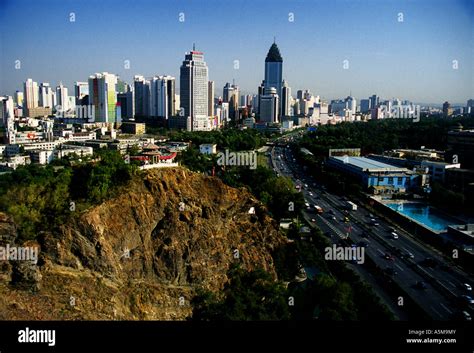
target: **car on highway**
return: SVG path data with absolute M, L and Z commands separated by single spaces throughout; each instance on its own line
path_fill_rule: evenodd
M 406 257 L 413 259 L 414 257 L 414 256 L 411 252 L 407 251 L 405 254 Z
M 474 299 L 471 297 L 467 295 L 462 295 L 459 297 L 462 303 L 465 304 L 474 304 Z
M 391 236 L 393 239 L 398 239 L 399 237 L 397 233 L 393 232 L 392 231 Z
M 394 257 L 393 255 L 389 253 L 385 253 L 384 256 L 385 259 L 388 260 L 394 261 Z
M 308 193 L 310 194 L 308 195 L 313 196 L 313 193 L 311 192 Z M 305 187 L 306 187 L 306 186 L 305 185 Z
M 472 319 L 470 314 L 466 311 L 462 311 L 462 315 L 463 319 L 467 321 L 471 321 Z
M 472 288 L 470 284 L 466 283 L 463 283 L 459 286 L 463 289 L 467 291 L 472 291 Z
M 337 221 L 337 218 L 335 216 L 331 216 L 331 218 L 333 221 Z
M 315 220 L 314 218 L 310 220 L 314 223 L 316 222 L 316 219 Z

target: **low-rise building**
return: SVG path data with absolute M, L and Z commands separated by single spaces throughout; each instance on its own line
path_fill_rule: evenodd
M 460 163 L 452 164 L 453 163 L 438 162 L 425 160 L 421 162 L 421 166 L 425 168 L 428 168 L 428 172 L 432 181 L 442 182 L 443 183 L 445 182 L 445 178 L 446 170 L 455 168 L 458 169 L 461 167 Z
M 146 129 L 146 125 L 145 123 L 131 122 L 123 122 L 121 125 L 121 131 L 124 133 L 128 134 L 141 135 L 145 134 Z
M 335 157 L 328 157 L 327 166 L 335 169 L 359 179 L 365 189 L 377 194 L 405 193 L 410 188 L 416 186 L 416 182 L 417 174 L 407 169 L 379 162 L 368 158 L 362 157 L 337 156 Z
M 30 154 L 31 163 L 39 164 L 44 165 L 51 163 L 54 158 L 54 155 L 53 150 L 31 150 L 29 154 Z

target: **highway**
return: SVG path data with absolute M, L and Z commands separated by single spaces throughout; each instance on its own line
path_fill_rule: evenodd
M 443 266 L 445 262 L 442 255 L 418 241 L 402 229 L 391 224 L 381 217 L 376 217 L 359 205 L 357 211 L 347 211 L 347 200 L 329 193 L 310 176 L 306 175 L 301 167 L 294 161 L 289 148 L 279 147 L 274 147 L 271 151 L 271 161 L 276 172 L 280 175 L 290 177 L 294 183 L 302 186 L 302 191 L 305 199 L 311 206 L 318 205 L 325 211 L 321 214 L 317 214 L 313 211 L 305 211 L 304 216 L 307 221 L 316 223 L 319 228 L 330 237 L 333 243 L 337 244 L 343 238 L 348 236 L 350 241 L 358 246 L 365 246 L 365 255 L 371 259 L 379 267 L 393 272 L 392 279 L 432 318 L 436 320 L 447 320 L 452 319 L 453 315 L 461 310 L 472 311 L 472 305 L 460 306 L 457 298 L 461 295 L 472 294 L 461 287 L 462 283 L 473 283 L 472 278 L 458 268 Z M 421 264 L 428 257 L 439 264 L 433 268 Z M 393 293 L 386 293 L 385 300 L 388 296 L 394 301 L 398 301 L 398 296 Z M 363 264 L 359 265 L 350 263 L 352 267 L 360 266 L 358 273 L 364 275 Z M 423 289 L 417 286 L 417 282 L 422 282 L 427 286 Z M 398 239 L 393 239 L 392 230 L 398 234 Z M 378 226 L 372 225 L 374 217 Z M 347 215 L 349 222 L 343 221 Z

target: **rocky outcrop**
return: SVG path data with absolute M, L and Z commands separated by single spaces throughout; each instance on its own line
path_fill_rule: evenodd
M 147 171 L 141 178 L 130 183 L 109 200 L 74 217 L 57 232 L 41 233 L 37 239 L 40 249 L 40 258 L 37 264 L 10 269 L 9 276 L 0 277 L 0 319 L 140 319 L 177 320 L 184 319 L 192 313 L 190 301 L 199 287 L 218 292 L 227 280 L 226 273 L 232 262 L 240 262 L 245 269 L 261 267 L 276 277 L 272 253 L 286 244 L 286 239 L 278 230 L 278 224 L 268 216 L 263 205 L 244 189 L 236 189 L 226 186 L 218 178 L 208 177 L 180 168 Z M 14 226 L 5 215 L 0 215 L 0 234 L 14 234 Z M 15 287 L 10 283 L 16 277 Z M 252 206 L 256 212 L 249 212 Z

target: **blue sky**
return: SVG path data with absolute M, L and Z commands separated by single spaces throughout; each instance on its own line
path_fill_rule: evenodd
M 357 98 L 364 98 L 374 93 L 386 98 L 399 97 L 427 103 L 441 103 L 446 100 L 464 104 L 468 98 L 474 98 L 474 0 L 334 0 L 330 1 L 304 0 L 174 0 L 170 1 L 136 0 L 0 0 L 0 94 L 12 94 L 28 78 L 57 85 L 61 81 L 72 90 L 74 81 L 85 81 L 91 73 L 106 71 L 118 74 L 124 80 L 130 82 L 135 74 L 145 75 L 168 74 L 178 78 L 180 66 L 186 52 L 196 43 L 196 48 L 204 52 L 211 80 L 216 81 L 217 95 L 225 83 L 234 79 L 244 92 L 254 92 L 263 78 L 265 56 L 275 36 L 284 60 L 283 75 L 296 95 L 297 89 L 309 89 L 327 100 L 346 96 L 351 92 Z M 21 69 L 15 69 L 15 60 L 21 60 Z M 130 60 L 130 69 L 124 69 L 124 60 Z M 71 12 L 75 13 L 75 22 L 69 22 Z M 234 60 L 239 60 L 239 70 L 234 69 Z M 349 68 L 343 69 L 344 60 L 348 60 Z M 453 69 L 453 60 L 457 61 L 459 69 Z M 403 13 L 403 22 L 398 22 L 399 13 Z M 184 14 L 184 22 L 179 21 L 180 12 Z M 295 21 L 289 22 L 291 12 Z

